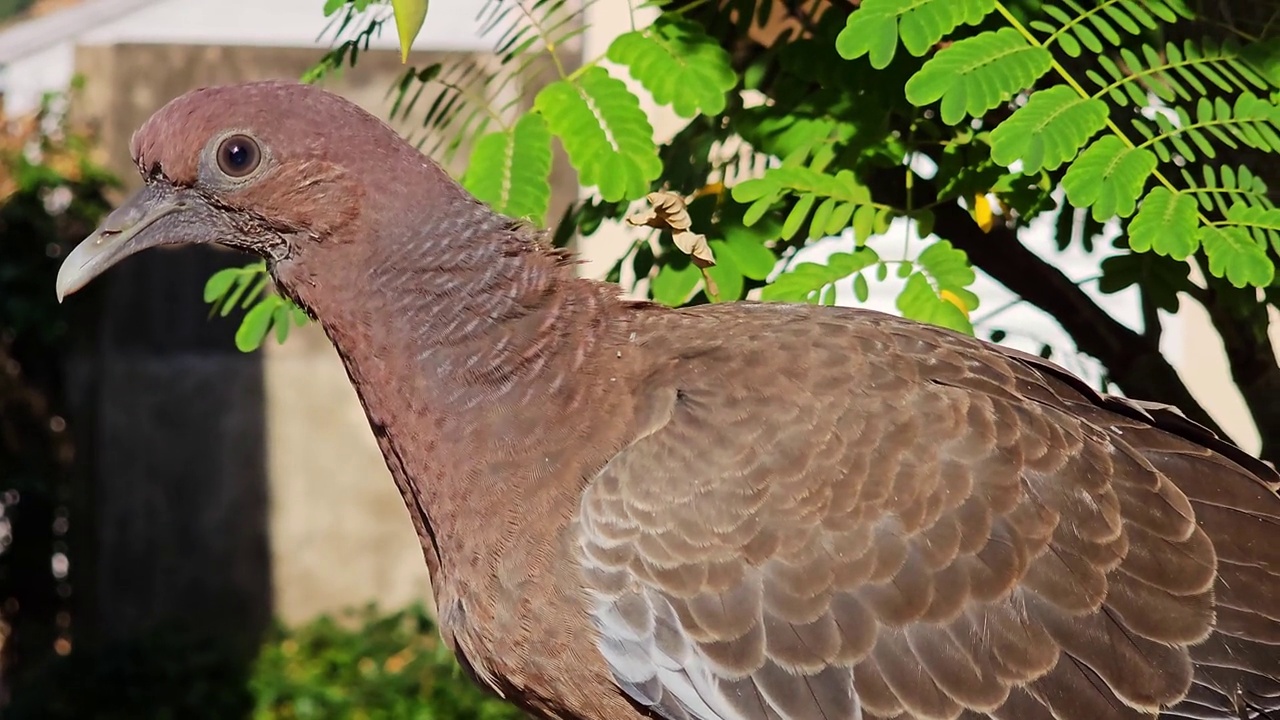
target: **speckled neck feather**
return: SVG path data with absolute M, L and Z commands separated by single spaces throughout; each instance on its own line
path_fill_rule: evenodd
M 466 517 L 502 515 L 500 507 L 525 501 L 539 489 L 512 487 L 523 476 L 514 468 L 533 465 L 539 437 L 547 426 L 574 422 L 569 408 L 586 406 L 598 390 L 585 367 L 618 333 L 606 322 L 618 289 L 574 277 L 570 256 L 549 246 L 532 230 L 459 193 L 439 169 L 429 165 L 420 178 L 367 204 L 349 237 L 325 238 L 301 257 L 279 263 L 273 270 L 283 290 L 319 319 L 344 362 L 408 504 L 414 511 L 435 573 L 450 551 L 472 556 L 493 554 L 495 548 L 470 547 L 471 534 L 457 524 Z M 394 464 L 418 455 L 412 474 Z M 396 437 L 396 430 L 414 430 L 414 437 Z M 468 469 L 460 458 L 476 463 Z

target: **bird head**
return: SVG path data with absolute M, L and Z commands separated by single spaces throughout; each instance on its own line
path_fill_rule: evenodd
M 104 219 L 99 227 L 67 256 L 60 269 L 55 287 L 60 301 L 125 258 L 147 248 L 170 245 L 216 243 L 264 256 L 272 266 L 324 253 L 322 249 L 369 237 L 370 215 L 394 215 L 407 205 L 428 213 L 434 204 L 452 200 L 463 191 L 435 164 L 398 136 L 391 128 L 350 101 L 315 87 L 292 82 L 266 81 L 194 90 L 169 102 L 146 121 L 131 139 L 131 154 L 145 185 Z M 374 192 L 362 181 L 370 177 L 394 179 Z

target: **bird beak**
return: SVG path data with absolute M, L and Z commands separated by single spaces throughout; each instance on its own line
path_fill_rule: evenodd
M 109 214 L 95 231 L 79 244 L 66 258 L 60 267 L 56 282 L 56 293 L 59 302 L 86 285 L 92 280 L 123 259 L 137 252 L 166 242 L 166 233 L 156 230 L 153 226 L 164 218 L 187 209 L 190 205 L 183 192 L 162 184 L 149 184 L 135 194 L 125 203 Z

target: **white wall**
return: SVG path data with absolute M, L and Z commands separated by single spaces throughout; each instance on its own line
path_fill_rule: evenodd
M 134 43 L 174 43 L 295 47 L 321 47 L 316 41 L 331 20 L 322 14 L 323 0 L 163 0 L 82 35 L 81 41 L 91 44 Z M 475 20 L 484 0 L 448 0 L 434 5 L 413 47 L 419 50 L 456 51 L 489 49 L 490 44 L 478 36 Z M 372 48 L 391 49 L 398 47 L 393 23 L 388 23 L 371 44 Z
M 5 112 L 9 115 L 21 115 L 37 109 L 44 93 L 65 90 L 73 74 L 75 45 L 71 39 L 54 44 L 7 65 L 0 66 L 0 94 L 3 94 Z
M 0 93 L 4 94 L 7 112 L 23 113 L 37 106 L 43 93 L 65 89 L 72 76 L 74 46 L 134 43 L 179 43 L 209 45 L 244 45 L 303 48 L 314 47 L 318 52 L 330 46 L 331 33 L 324 33 L 332 18 L 323 17 L 323 0 L 91 0 L 0 32 Z M 481 37 L 476 19 L 485 0 L 449 0 L 434 6 L 412 48 L 419 50 L 451 51 L 488 50 L 492 42 Z M 369 45 L 374 49 L 394 49 L 398 46 L 393 23 L 388 23 Z

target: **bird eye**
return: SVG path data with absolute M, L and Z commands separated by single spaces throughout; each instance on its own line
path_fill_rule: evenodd
M 217 152 L 217 163 L 220 170 L 229 177 L 236 178 L 244 177 L 255 171 L 260 164 L 261 154 L 257 143 L 250 137 L 243 135 L 233 135 L 222 141 Z

